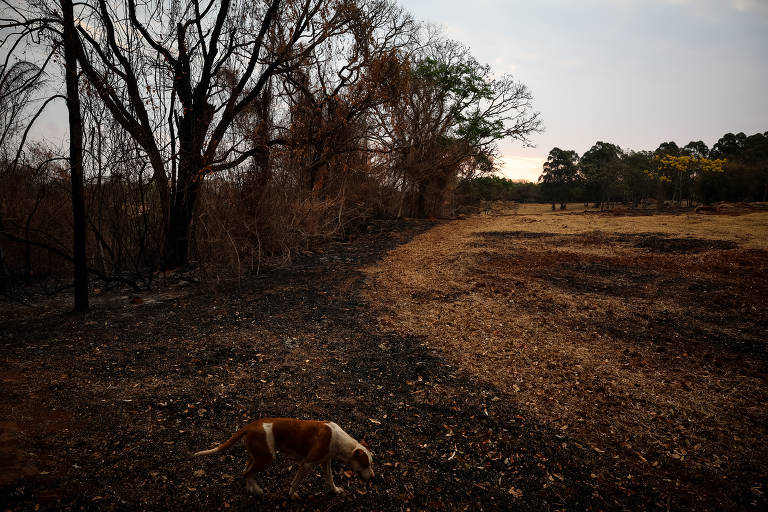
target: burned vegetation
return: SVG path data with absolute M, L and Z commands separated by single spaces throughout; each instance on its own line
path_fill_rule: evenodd
M 304 510 L 623 509 L 758 509 L 765 506 L 766 363 L 764 337 L 768 313 L 761 299 L 768 261 L 763 233 L 737 243 L 737 247 L 673 253 L 640 248 L 630 233 L 663 233 L 612 218 L 597 226 L 579 213 L 563 215 L 524 210 L 510 215 L 440 223 L 407 221 L 360 237 L 353 243 L 331 243 L 302 255 L 293 264 L 212 292 L 184 275 L 167 275 L 164 287 L 134 302 L 132 293 L 109 292 L 97 297 L 89 317 L 68 315 L 61 297 L 2 309 L 3 431 L 1 489 L 6 509 L 41 509 L 252 508 Z M 215 445 L 245 423 L 269 415 L 332 420 L 372 447 L 378 482 L 366 486 L 335 463 L 336 481 L 347 492 L 329 496 L 319 475 L 307 477 L 300 501 L 288 501 L 285 490 L 293 470 L 287 458 L 272 466 L 261 480 L 266 496 L 249 496 L 240 475 L 246 456 L 239 448 L 218 459 L 191 459 L 190 453 Z M 664 238 L 704 238 L 703 232 L 731 231 L 734 242 L 740 234 L 728 226 L 700 225 L 683 234 L 685 216 L 664 216 Z

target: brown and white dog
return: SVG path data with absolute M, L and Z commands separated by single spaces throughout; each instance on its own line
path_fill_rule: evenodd
M 342 489 L 334 485 L 331 464 L 334 458 L 342 460 L 365 481 L 373 480 L 372 456 L 368 449 L 354 439 L 333 422 L 302 420 L 286 418 L 264 418 L 251 423 L 242 428 L 227 441 L 215 448 L 197 452 L 195 456 L 206 455 L 221 452 L 229 448 L 242 438 L 249 455 L 249 460 L 245 470 L 246 485 L 248 490 L 263 495 L 263 490 L 255 481 L 255 473 L 266 470 L 274 460 L 277 452 L 280 451 L 301 462 L 299 468 L 290 485 L 289 494 L 290 498 L 298 498 L 296 488 L 313 466 L 322 464 L 329 489 L 335 493 L 341 493 Z

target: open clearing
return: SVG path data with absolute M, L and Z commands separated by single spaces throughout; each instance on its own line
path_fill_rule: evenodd
M 188 283 L 184 275 L 169 277 L 165 286 L 136 304 L 118 290 L 101 294 L 87 317 L 66 314 L 68 297 L 37 298 L 29 305 L 5 302 L 0 310 L 0 463 L 0 496 L 6 509 L 274 509 L 322 510 L 669 509 L 764 509 L 768 504 L 768 417 L 766 332 L 768 328 L 768 212 L 734 216 L 670 215 L 620 216 L 549 211 L 546 206 L 525 206 L 505 214 L 435 224 L 411 222 L 302 255 L 294 265 L 216 292 Z M 224 456 L 190 459 L 188 453 L 219 443 L 247 421 L 268 415 L 331 419 L 372 446 L 379 481 L 371 487 L 345 477 L 338 462 L 336 481 L 348 491 L 341 497 L 325 495 L 319 475 L 307 477 L 300 502 L 284 499 L 290 463 L 282 458 L 261 480 L 269 494 L 249 497 L 239 476 L 245 461 L 239 448 Z
M 768 464 L 768 406 L 766 388 L 768 261 L 768 213 L 756 213 L 739 217 L 687 214 L 640 216 L 554 212 L 533 204 L 506 216 L 480 217 L 438 227 L 393 252 L 371 272 L 376 279 L 372 294 L 387 311 L 379 316 L 381 324 L 398 332 L 422 336 L 451 361 L 497 387 L 534 418 L 574 438 L 606 457 L 622 460 L 627 468 L 605 467 L 593 477 L 621 487 L 620 479 L 674 483 L 674 490 L 694 502 L 704 493 L 723 506 L 739 493 L 763 495 Z

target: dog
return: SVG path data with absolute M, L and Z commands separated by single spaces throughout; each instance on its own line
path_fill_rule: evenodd
M 358 442 L 333 422 L 282 418 L 264 418 L 248 424 L 233 435 L 230 439 L 213 449 L 196 452 L 193 456 L 198 456 L 219 453 L 228 449 L 242 438 L 249 455 L 249 459 L 244 475 L 248 491 L 261 495 L 265 491 L 255 482 L 255 474 L 267 469 L 274 460 L 278 450 L 299 461 L 299 468 L 292 481 L 289 490 L 289 497 L 298 499 L 297 486 L 314 466 L 323 464 L 326 482 L 331 492 L 338 494 L 344 491 L 334 484 L 331 463 L 334 458 L 342 460 L 366 482 L 375 479 L 372 463 L 372 455 L 366 446 Z

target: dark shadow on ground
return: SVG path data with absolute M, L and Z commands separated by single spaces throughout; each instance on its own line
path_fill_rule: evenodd
M 486 241 L 478 242 L 477 247 L 491 247 L 495 241 L 512 240 L 551 239 L 553 244 L 557 244 L 558 240 L 565 243 L 604 244 L 615 244 L 644 249 L 655 253 L 696 253 L 709 250 L 726 250 L 738 248 L 738 244 L 732 241 L 694 238 L 679 238 L 666 236 L 662 233 L 607 233 L 596 231 L 586 233 L 572 234 L 522 231 L 490 231 L 476 233 Z

